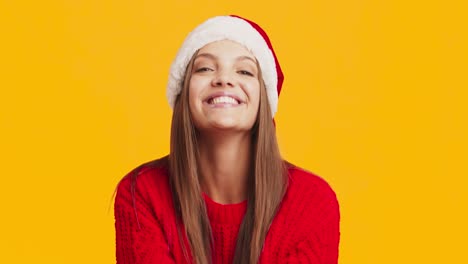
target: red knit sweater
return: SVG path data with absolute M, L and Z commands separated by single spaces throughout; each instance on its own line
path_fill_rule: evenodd
M 145 164 L 136 169 L 123 178 L 118 187 L 115 202 L 116 254 L 118 264 L 186 263 L 179 239 L 176 223 L 176 217 L 173 205 L 166 160 L 161 160 Z M 267 234 L 260 258 L 258 263 L 302 263 L 337 264 L 340 232 L 339 231 L 339 207 L 335 194 L 328 184 L 321 178 L 299 168 L 289 168 L 289 185 L 284 198 Z M 246 210 L 247 201 L 236 204 L 223 205 L 215 202 L 203 193 L 214 239 L 213 264 L 232 263 L 238 231 Z

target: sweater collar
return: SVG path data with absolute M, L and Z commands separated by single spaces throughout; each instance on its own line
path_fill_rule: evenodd
M 205 201 L 208 216 L 212 224 L 231 225 L 239 225 L 241 224 L 247 208 L 247 200 L 234 204 L 221 204 L 214 201 L 207 195 L 203 192 L 203 197 Z

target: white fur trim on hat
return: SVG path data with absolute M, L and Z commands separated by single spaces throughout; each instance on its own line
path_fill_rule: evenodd
M 256 58 L 259 64 L 267 91 L 267 95 L 273 117 L 277 110 L 278 99 L 277 86 L 277 77 L 276 66 L 274 56 L 261 34 L 246 21 L 238 17 L 226 16 L 219 16 L 209 19 L 194 29 L 186 38 L 175 59 L 171 65 L 166 95 L 170 105 L 173 109 L 177 95 L 181 92 L 185 72 L 188 64 L 195 52 L 207 44 L 213 42 L 226 39 L 234 41 L 246 47 Z

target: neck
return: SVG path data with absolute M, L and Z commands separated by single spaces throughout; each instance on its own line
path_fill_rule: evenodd
M 199 159 L 201 178 L 201 188 L 213 201 L 223 204 L 230 204 L 242 202 L 247 199 L 247 182 L 251 165 L 251 138 L 250 134 L 242 134 L 228 135 L 223 133 L 219 134 L 199 135 Z

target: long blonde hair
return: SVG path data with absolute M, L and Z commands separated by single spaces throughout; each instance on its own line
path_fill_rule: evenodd
M 191 257 L 196 264 L 207 264 L 211 263 L 213 240 L 212 233 L 205 203 L 201 194 L 200 177 L 198 162 L 197 131 L 193 123 L 189 107 L 189 86 L 195 54 L 187 67 L 182 89 L 175 102 L 172 119 L 169 161 L 170 180 L 175 208 L 177 213 L 179 236 L 187 260 Z M 239 264 L 257 263 L 269 228 L 278 209 L 287 187 L 287 173 L 286 164 L 281 157 L 278 146 L 275 129 L 264 83 L 259 70 L 260 92 L 260 103 L 256 121 L 252 129 L 252 148 L 251 172 L 248 179 L 247 196 L 247 210 L 239 230 L 234 258 L 234 263 Z M 189 243 L 190 252 L 187 248 L 182 235 L 186 235 Z

